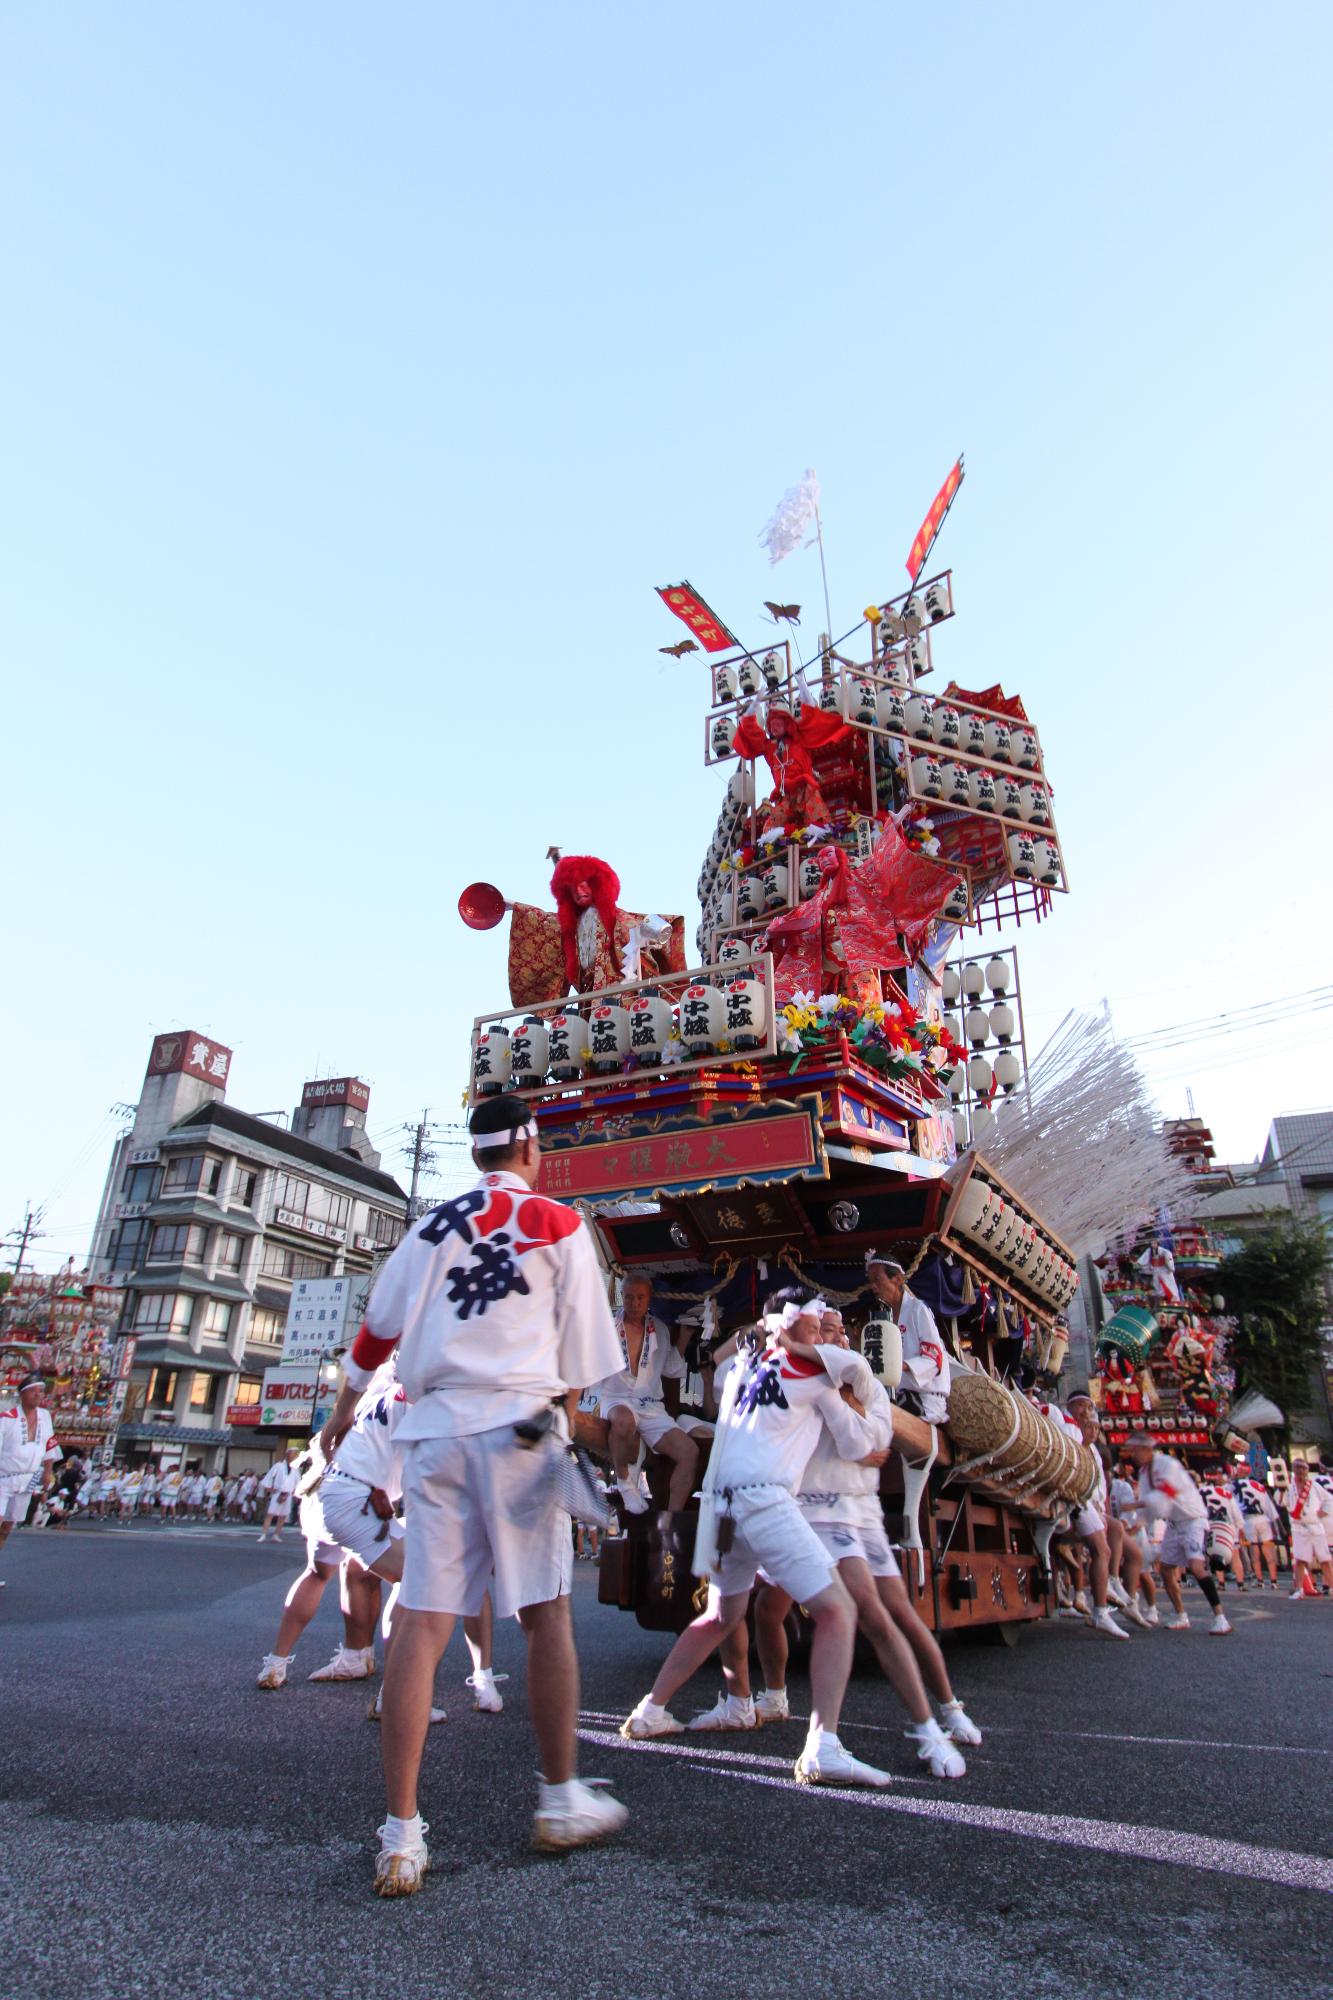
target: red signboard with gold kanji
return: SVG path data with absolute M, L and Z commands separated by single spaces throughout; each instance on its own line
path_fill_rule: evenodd
M 801 1171 L 822 1178 L 827 1172 L 822 1137 L 814 1109 L 779 1104 L 771 1107 L 747 1105 L 742 1116 L 724 1108 L 711 1118 L 688 1114 L 614 1123 L 622 1130 L 607 1132 L 605 1124 L 543 1130 L 540 1192 L 556 1198 L 652 1197 L 656 1194 L 784 1180 Z
M 934 500 L 913 543 L 906 566 L 912 581 L 916 581 L 965 475 L 961 454 Z
M 675 585 L 658 588 L 658 593 L 671 611 L 685 623 L 693 636 L 706 652 L 717 653 L 738 647 L 740 643 L 687 581 Z

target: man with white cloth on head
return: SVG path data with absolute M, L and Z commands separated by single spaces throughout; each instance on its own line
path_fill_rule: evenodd
M 540 1170 L 540 1137 L 524 1100 L 506 1094 L 482 1100 L 469 1121 L 479 1180 L 467 1193 L 440 1204 L 412 1227 L 382 1269 L 347 1361 L 337 1404 L 320 1441 L 333 1458 L 371 1374 L 398 1347 L 398 1377 L 410 1406 L 395 1435 L 402 1454 L 405 1537 L 404 1570 L 383 1692 L 383 1749 L 389 1809 L 374 1877 L 377 1894 L 415 1894 L 429 1865 L 416 1791 L 436 1669 L 458 1616 L 478 1616 L 489 1588 L 497 1618 L 517 1616 L 528 1643 L 529 1702 L 542 1762 L 533 1844 L 550 1852 L 573 1848 L 618 1832 L 628 1816 L 623 1805 L 575 1777 L 578 1671 L 569 1606 L 572 1566 L 571 1518 L 559 1503 L 560 1450 L 581 1391 L 612 1373 L 621 1357 L 591 1236 L 578 1213 L 535 1192 Z
M 947 1351 L 930 1308 L 908 1289 L 906 1272 L 900 1262 L 871 1250 L 866 1257 L 866 1278 L 875 1299 L 887 1307 L 902 1331 L 903 1377 L 917 1391 L 923 1419 L 937 1425 L 946 1421 L 950 1375 Z
M 670 1459 L 672 1467 L 668 1503 L 673 1511 L 684 1508 L 692 1491 L 700 1453 L 684 1426 L 666 1412 L 663 1379 L 683 1380 L 687 1372 L 684 1360 L 674 1347 L 669 1327 L 650 1311 L 652 1291 L 648 1279 L 632 1274 L 624 1280 L 621 1309 L 614 1317 L 624 1362 L 620 1370 L 600 1384 L 600 1415 L 609 1421 L 609 1446 L 619 1497 L 628 1513 L 644 1513 L 647 1504 L 630 1472 L 640 1443 Z
M 6 1542 L 15 1524 L 25 1521 L 33 1492 L 39 1487 L 44 1494 L 49 1490 L 55 1465 L 62 1455 L 54 1436 L 51 1416 L 42 1402 L 46 1379 L 36 1370 L 20 1380 L 13 1405 L 0 1408 L 0 1548 Z

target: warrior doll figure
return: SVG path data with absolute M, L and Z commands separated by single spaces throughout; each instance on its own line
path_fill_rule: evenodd
M 828 826 L 830 814 L 815 775 L 811 753 L 839 744 L 852 733 L 841 717 L 806 704 L 798 721 L 787 701 L 775 697 L 768 702 L 765 727 L 753 708 L 742 717 L 735 731 L 734 749 L 741 758 L 764 758 L 773 779 L 773 791 L 762 809 L 763 832 L 794 824 Z

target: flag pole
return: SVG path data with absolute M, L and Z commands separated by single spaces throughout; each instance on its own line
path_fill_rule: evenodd
M 814 507 L 816 529 L 826 613 L 826 629 L 830 645 L 832 644 L 832 625 L 824 546 L 822 535 L 822 520 L 817 500 Z

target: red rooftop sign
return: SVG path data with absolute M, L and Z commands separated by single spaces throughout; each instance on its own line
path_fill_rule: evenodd
M 147 1073 L 148 1077 L 174 1074 L 185 1074 L 225 1089 L 233 1051 L 193 1031 L 176 1031 L 157 1036 L 153 1043 Z
M 367 1111 L 370 1099 L 370 1087 L 354 1076 L 310 1081 L 303 1086 L 302 1106 L 316 1107 L 328 1104 L 343 1104 L 360 1111 Z

